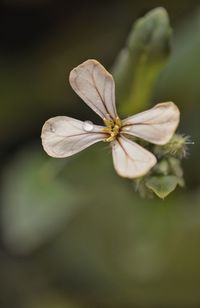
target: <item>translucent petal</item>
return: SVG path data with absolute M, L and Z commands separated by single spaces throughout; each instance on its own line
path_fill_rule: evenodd
M 61 116 L 57 116 L 46 121 L 43 127 L 41 136 L 42 140 L 42 145 L 49 156 L 61 158 L 70 156 L 81 151 L 91 145 L 95 143 L 103 140 L 109 136 L 102 132 L 103 126 L 92 125 L 92 123 L 84 122 L 69 117 Z
M 117 172 L 120 176 L 130 178 L 134 178 L 142 176 L 146 174 L 156 163 L 156 157 L 151 153 L 139 145 L 132 141 L 122 136 L 121 136 L 112 143 L 112 150 L 114 166 Z
M 87 60 L 72 70 L 70 74 L 69 79 L 71 85 L 74 91 L 83 99 L 85 103 L 99 115 L 102 119 L 110 117 L 114 119 L 117 115 L 115 103 L 115 86 L 113 78 L 111 74 L 107 72 L 105 68 L 96 60 Z
M 123 128 L 122 129 L 122 133 L 129 134 L 143 139 L 147 141 L 152 143 L 161 145 L 165 144 L 170 140 L 174 133 L 179 123 L 180 118 L 180 114 L 179 110 L 175 104 L 171 102 L 164 102 L 166 103 L 161 103 L 150 109 L 130 117 L 122 121 Z

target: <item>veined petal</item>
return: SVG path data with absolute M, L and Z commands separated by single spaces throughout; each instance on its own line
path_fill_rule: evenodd
M 102 132 L 103 126 L 93 125 L 90 132 L 84 129 L 85 123 L 81 121 L 69 117 L 61 116 L 57 116 L 46 121 L 42 129 L 41 137 L 42 139 L 42 144 L 47 154 L 53 157 L 62 158 L 70 156 L 81 151 L 91 145 L 97 142 L 104 140 L 108 135 Z
M 110 117 L 108 116 L 110 115 L 112 119 L 117 117 L 115 102 L 115 86 L 113 78 L 111 74 L 107 72 L 105 68 L 97 61 L 92 59 L 84 62 L 72 70 L 69 77 L 69 81 L 73 89 L 84 101 L 87 105 L 97 113 L 102 119 Z
M 165 144 L 170 140 L 174 133 L 179 123 L 180 117 L 180 113 L 178 107 L 172 102 L 164 102 L 166 103 L 161 103 L 148 110 L 135 115 L 128 118 L 122 121 L 122 133 L 124 133 L 138 137 L 152 143 L 161 145 Z
M 156 163 L 156 157 L 151 153 L 139 145 L 132 141 L 122 136 L 121 136 L 112 143 L 112 150 L 114 166 L 116 171 L 120 176 L 128 178 L 134 178 L 142 176 L 146 174 Z

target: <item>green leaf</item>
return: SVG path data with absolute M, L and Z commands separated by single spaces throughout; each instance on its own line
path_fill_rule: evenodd
M 24 254 L 30 252 L 47 241 L 61 229 L 76 212 L 80 205 L 80 196 L 67 181 L 67 179 L 63 179 L 60 173 L 56 176 L 63 168 L 63 160 L 50 159 L 40 151 L 32 150 L 30 151 L 25 151 L 16 158 L 11 164 L 7 171 L 3 187 L 3 201 L 2 220 L 4 241 L 9 248 L 15 252 Z
M 116 84 L 117 98 L 122 112 L 129 114 L 139 111 L 147 107 L 149 103 L 154 87 L 155 82 L 161 70 L 166 63 L 170 52 L 170 46 L 171 28 L 170 28 L 168 15 L 165 9 L 160 7 L 151 11 L 142 18 L 141 18 L 135 23 L 127 41 L 126 45 L 117 58 L 113 68 L 113 73 Z
M 156 194 L 159 198 L 163 199 L 171 193 L 176 187 L 178 183 L 178 179 L 177 177 L 172 175 L 167 175 L 169 176 L 153 176 L 146 180 L 146 186 Z

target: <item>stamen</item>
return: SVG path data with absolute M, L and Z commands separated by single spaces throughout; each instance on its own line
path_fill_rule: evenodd
M 110 142 L 114 140 L 115 140 L 115 139 L 119 133 L 122 125 L 120 120 L 119 117 L 115 117 L 117 118 L 111 119 L 104 118 L 104 122 L 106 126 L 102 131 L 111 135 L 106 139 L 105 140 L 106 142 Z

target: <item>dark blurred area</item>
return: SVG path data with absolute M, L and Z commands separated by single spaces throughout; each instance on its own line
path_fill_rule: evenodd
M 200 2 L 195 0 L 153 1 L 91 1 L 5 0 L 0 2 L 0 144 L 1 192 L 0 217 L 1 232 L 0 253 L 0 308 L 42 308 L 121 307 L 125 308 L 162 307 L 200 307 L 200 186 L 199 153 L 200 71 Z M 134 21 L 156 6 L 164 6 L 169 14 L 174 32 L 172 43 L 172 52 L 170 60 L 159 76 L 152 99 L 153 104 L 169 100 L 175 101 L 181 111 L 181 124 L 178 132 L 190 135 L 195 144 L 189 146 L 190 154 L 184 162 L 186 187 L 173 193 L 170 197 L 163 201 L 157 199 L 147 200 L 141 199 L 134 191 L 131 183 L 118 177 L 114 172 L 109 148 L 101 143 L 67 160 L 58 160 L 47 157 L 41 146 L 40 135 L 42 125 L 50 116 L 65 115 L 100 123 L 95 114 L 81 101 L 69 86 L 68 76 L 71 69 L 85 60 L 91 58 L 97 59 L 108 69 L 112 66 L 117 55 L 123 46 Z

